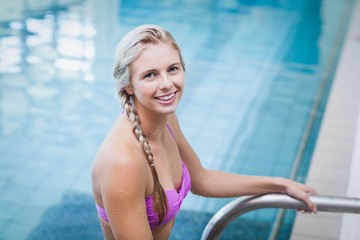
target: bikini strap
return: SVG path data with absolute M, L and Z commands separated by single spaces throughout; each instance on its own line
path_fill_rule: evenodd
M 169 125 L 167 123 L 166 125 L 170 133 L 174 140 L 175 140 L 175 137 Z

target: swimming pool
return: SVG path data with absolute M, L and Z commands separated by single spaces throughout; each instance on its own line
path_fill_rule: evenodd
M 247 174 L 290 177 L 309 123 L 313 123 L 301 159 L 301 163 L 295 177 L 298 181 L 304 181 L 321 119 L 336 62 L 351 11 L 352 1 L 313 1 L 309 0 L 281 1 L 248 0 L 238 1 L 203 1 L 199 0 L 177 1 L 89 1 L 65 0 L 61 1 L 1 2 L 0 27 L 0 159 L 0 239 L 102 239 L 91 197 L 90 174 L 91 161 L 102 139 L 120 111 L 118 101 L 114 95 L 111 73 L 115 45 L 128 30 L 142 23 L 160 24 L 172 33 L 182 48 L 187 70 L 187 84 L 184 96 L 178 111 L 178 116 L 186 135 L 205 165 L 210 168 Z M 190 194 L 176 223 L 171 239 L 179 239 L 181 235 L 193 239 L 199 239 L 202 229 L 213 213 L 230 200 L 201 198 Z M 231 239 L 241 235 L 263 238 L 269 234 L 275 211 L 261 210 L 245 216 L 226 232 L 225 238 Z M 287 239 L 291 226 L 292 215 L 288 213 L 282 238 Z M 311 115 L 311 109 L 319 102 L 315 117 Z

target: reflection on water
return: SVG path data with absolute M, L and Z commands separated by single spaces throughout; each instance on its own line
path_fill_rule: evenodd
M 95 53 L 94 37 L 96 36 L 96 29 L 86 16 L 83 1 L 71 1 L 58 5 L 44 1 L 37 1 L 36 5 L 32 6 L 23 1 L 19 1 L 17 5 L 7 5 L 12 9 L 11 13 L 12 17 L 1 24 L 8 27 L 8 31 L 1 32 L 0 45 L 0 56 L 1 62 L 0 69 L 2 88 L 2 105 L 1 126 L 5 137 L 20 130 L 25 134 L 43 134 L 57 138 L 54 129 L 47 129 L 51 121 L 62 118 L 61 125 L 66 126 L 67 121 L 77 121 L 81 120 L 76 106 L 92 97 L 91 84 L 94 80 L 93 68 Z

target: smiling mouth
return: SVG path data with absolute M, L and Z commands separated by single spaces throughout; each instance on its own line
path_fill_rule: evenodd
M 158 97 L 155 97 L 155 99 L 159 100 L 161 102 L 169 102 L 173 100 L 175 96 L 176 92 L 175 92 L 171 93 L 171 94 Z

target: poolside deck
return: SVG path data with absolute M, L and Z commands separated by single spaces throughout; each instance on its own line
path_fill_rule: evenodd
M 360 182 L 360 80 L 360 27 L 360 1 L 358 0 L 355 4 L 353 15 L 345 42 L 343 50 L 330 94 L 326 111 L 323 120 L 308 177 L 307 183 L 315 187 L 321 195 L 360 197 L 360 189 L 355 187 L 356 183 Z M 350 214 L 328 213 L 321 212 L 315 216 L 311 215 L 298 215 L 292 233 L 292 240 L 298 240 L 302 239 L 313 240 L 333 240 L 338 239 L 345 240 L 360 239 L 360 231 L 359 227 L 360 219 L 359 215 Z

